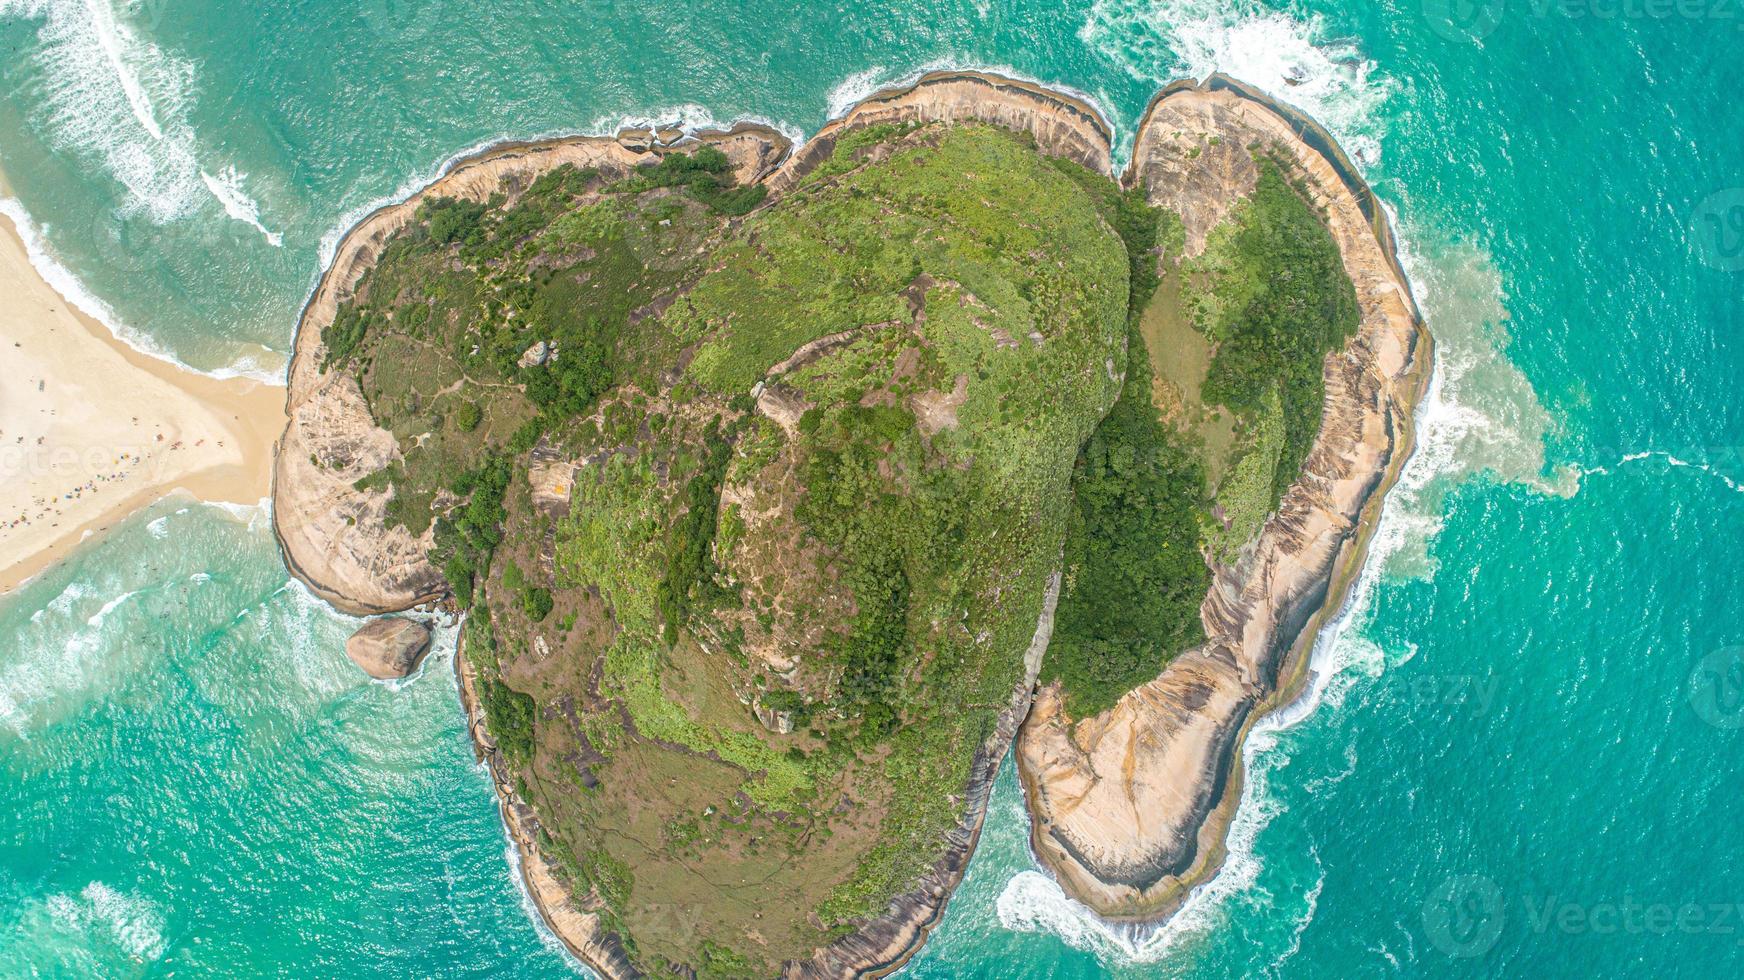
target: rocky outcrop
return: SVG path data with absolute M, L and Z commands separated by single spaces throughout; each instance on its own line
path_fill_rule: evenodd
M 882 90 L 859 102 L 805 143 L 768 181 L 772 194 L 788 189 L 834 152 L 836 142 L 845 132 L 880 124 L 979 121 L 1032 135 L 1040 152 L 1072 160 L 1098 173 L 1111 174 L 1112 129 L 1096 108 L 1079 98 L 1030 83 L 983 72 L 955 71 L 928 73 L 910 86 Z
M 979 838 L 993 784 L 1000 764 L 1031 707 L 1032 694 L 1046 648 L 1051 639 L 1061 580 L 1056 572 L 1048 583 L 1036 629 L 1025 655 L 1026 678 L 1015 687 L 993 730 L 975 753 L 961 820 L 948 836 L 944 853 L 910 891 L 894 899 L 885 914 L 819 951 L 809 961 L 788 964 L 787 978 L 882 977 L 899 969 L 921 946 L 943 915 L 950 897 L 960 883 Z
M 1410 452 L 1412 412 L 1428 379 L 1430 345 L 1395 259 L 1384 215 L 1329 137 L 1312 122 L 1218 75 L 1205 84 L 1176 83 L 1154 100 L 1141 125 L 1126 181 L 1184 217 L 1190 254 L 1203 249 L 1206 235 L 1256 183 L 1253 150 L 1273 152 L 1302 179 L 1325 218 L 1356 288 L 1362 319 L 1353 340 L 1326 360 L 1322 427 L 1297 481 L 1235 564 L 1218 568 L 1201 612 L 1208 642 L 1170 662 L 1161 675 L 1095 718 L 1068 719 L 1056 688 L 1043 689 L 1019 738 L 1018 761 L 1034 823 L 1032 838 L 1036 852 L 1072 896 L 1112 919 L 1153 920 L 1170 915 L 1193 885 L 1217 869 L 1239 792 L 1241 744 L 1254 720 L 1295 696 L 1318 625 L 1335 610 L 1357 571 L 1383 495 Z
M 574 896 L 547 859 L 539 844 L 538 816 L 520 797 L 515 787 L 515 776 L 489 732 L 477 693 L 475 672 L 463 648 L 456 651 L 454 661 L 461 702 L 476 757 L 488 766 L 504 822 L 518 857 L 521 882 L 548 928 L 576 958 L 607 980 L 626 980 L 643 976 L 633 966 L 620 942 L 607 926 L 590 896 Z
M 1014 688 L 994 730 L 976 752 L 962 820 L 947 838 L 945 852 L 910 892 L 894 900 L 885 915 L 815 953 L 811 960 L 786 964 L 786 978 L 878 977 L 894 971 L 918 950 L 943 913 L 949 897 L 959 883 L 978 840 L 992 786 L 1000 763 L 1028 711 L 1042 656 L 1051 637 L 1060 584 L 1057 572 L 1047 584 L 1041 616 L 1025 656 L 1026 678 Z M 546 924 L 574 955 L 602 977 L 618 980 L 641 977 L 605 921 L 594 895 L 573 895 L 541 850 L 538 814 L 518 796 L 513 773 L 489 733 L 477 695 L 475 670 L 461 649 L 455 655 L 458 686 L 476 756 L 489 767 L 505 823 L 516 847 L 523 884 Z
M 406 677 L 414 671 L 429 649 L 431 641 L 431 631 L 421 623 L 400 617 L 386 617 L 369 621 L 354 633 L 345 643 L 346 655 L 370 676 L 377 679 L 394 679 Z

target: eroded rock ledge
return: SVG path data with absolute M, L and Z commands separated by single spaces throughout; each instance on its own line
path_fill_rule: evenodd
M 1114 708 L 1092 718 L 1067 719 L 1057 689 L 1043 689 L 1019 737 L 1018 762 L 1033 820 L 1032 846 L 1069 894 L 1110 918 L 1141 921 L 1162 919 L 1177 909 L 1190 888 L 1221 866 L 1228 827 L 1240 795 L 1240 750 L 1253 721 L 1296 696 L 1318 626 L 1335 611 L 1359 569 L 1385 490 L 1396 478 L 1412 446 L 1412 413 L 1428 381 L 1431 347 L 1397 262 L 1384 214 L 1331 139 L 1314 122 L 1219 75 L 1204 83 L 1175 83 L 1154 99 L 1140 126 L 1125 183 L 1145 188 L 1149 200 L 1183 215 L 1189 255 L 1202 251 L 1207 233 L 1256 185 L 1252 149 L 1274 151 L 1303 181 L 1322 212 L 1355 286 L 1361 312 L 1359 329 L 1343 350 L 1327 356 L 1322 427 L 1296 481 L 1255 540 L 1232 565 L 1219 567 L 1200 611 L 1208 642 L 1170 662 L 1159 677 L 1127 694 Z
M 983 121 L 1033 135 L 1041 152 L 1072 159 L 1100 173 L 1111 173 L 1111 129 L 1092 106 L 1074 97 L 984 72 L 946 72 L 927 75 L 910 86 L 879 92 L 857 105 L 795 151 L 779 133 L 753 124 L 692 136 L 644 131 L 501 146 L 456 164 L 443 176 L 405 201 L 377 210 L 346 235 L 299 322 L 289 384 L 287 428 L 275 466 L 274 524 L 288 568 L 317 594 L 341 609 L 358 614 L 396 611 L 447 597 L 442 577 L 424 558 L 430 542 L 385 525 L 386 491 L 359 491 L 357 481 L 392 464 L 398 452 L 391 434 L 375 425 L 357 383 L 344 372 L 325 372 L 321 335 L 394 233 L 412 220 L 422 199 L 443 195 L 481 202 L 504 186 L 526 187 L 541 173 L 567 163 L 621 174 L 664 153 L 712 143 L 728 155 L 742 183 L 765 183 L 772 201 L 830 153 L 843 132 L 880 123 Z M 994 731 L 976 752 L 959 822 L 932 869 L 876 919 L 783 971 L 793 977 L 882 976 L 900 967 L 917 950 L 942 915 L 976 845 L 996 771 L 1029 709 L 1035 677 L 1048 641 L 1059 584 L 1055 576 L 1027 656 L 1028 677 L 1013 689 Z M 520 851 L 524 881 L 549 928 L 588 966 L 606 977 L 637 976 L 616 938 L 602 930 L 598 915 L 576 903 L 538 851 L 538 816 L 514 793 L 513 780 L 482 723 L 466 658 L 457 654 L 457 671 L 476 751 L 490 764 L 508 828 Z

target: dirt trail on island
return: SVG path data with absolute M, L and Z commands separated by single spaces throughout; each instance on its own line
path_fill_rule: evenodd
M 1326 357 L 1322 428 L 1299 475 L 1257 537 L 1233 564 L 1219 567 L 1200 611 L 1208 642 L 1170 662 L 1158 678 L 1136 689 L 1103 714 L 1077 721 L 1065 718 L 1058 688 L 1043 689 L 1018 739 L 1018 763 L 1033 821 L 1032 846 L 1069 894 L 1109 918 L 1148 921 L 1170 916 L 1191 888 L 1221 867 L 1229 825 L 1240 797 L 1240 750 L 1253 721 L 1296 696 L 1318 626 L 1336 611 L 1358 571 L 1386 489 L 1395 479 L 1412 447 L 1412 415 L 1428 381 L 1431 347 L 1395 257 L 1384 214 L 1327 135 L 1307 119 L 1217 75 L 1204 85 L 1177 82 L 1154 100 L 1141 125 L 1125 182 L 1145 188 L 1149 201 L 1183 215 L 1189 255 L 1203 251 L 1206 235 L 1255 185 L 1258 174 L 1250 148 L 1275 151 L 1303 181 L 1329 227 L 1355 286 L 1361 312 L 1360 327 L 1344 349 Z

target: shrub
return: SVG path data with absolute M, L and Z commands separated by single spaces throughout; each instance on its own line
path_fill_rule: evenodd
M 520 599 L 521 607 L 528 617 L 535 622 L 543 621 L 551 612 L 554 602 L 552 595 L 549 590 L 543 587 L 535 587 L 521 592 Z
M 1070 713 L 1085 718 L 1111 706 L 1129 689 L 1156 676 L 1168 658 L 1203 639 L 1197 610 L 1209 585 L 1209 571 L 1197 547 L 1203 478 L 1197 458 L 1158 417 L 1150 399 L 1149 357 L 1141 334 L 1130 330 L 1128 374 L 1119 399 L 1080 452 L 1074 474 L 1074 512 L 1068 525 L 1065 553 L 1066 579 L 1059 602 L 1054 636 L 1047 653 L 1045 677 L 1062 679 Z
M 428 223 L 431 240 L 440 245 L 459 243 L 474 245 L 482 243 L 484 236 L 483 222 L 489 206 L 483 203 L 465 201 L 450 197 L 442 197 L 424 202 L 420 207 L 418 217 Z
M 491 678 L 482 680 L 479 691 L 488 729 L 500 749 L 511 762 L 524 765 L 531 758 L 534 747 L 534 725 L 536 718 L 536 704 L 530 696 L 510 689 L 498 679 Z

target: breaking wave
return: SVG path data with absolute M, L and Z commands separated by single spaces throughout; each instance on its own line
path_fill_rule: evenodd
M 1096 0 L 1078 35 L 1087 45 L 1132 78 L 1160 84 L 1189 76 L 1200 79 L 1220 70 L 1308 112 L 1336 136 L 1358 164 L 1371 164 L 1380 158 L 1382 130 L 1378 115 L 1395 87 L 1353 43 L 1329 38 L 1321 18 L 1269 10 L 1250 0 Z
M 1104 93 L 1093 94 L 1060 82 L 1037 78 L 1007 65 L 994 65 L 960 54 L 948 54 L 915 68 L 895 72 L 880 65 L 851 74 L 831 88 L 826 98 L 827 119 L 834 120 L 845 115 L 853 106 L 879 91 L 911 85 L 927 74 L 939 71 L 982 71 L 1033 84 L 1070 95 L 1090 105 L 1114 129 L 1119 143 L 1121 129 L 1118 116 L 1111 108 L 1113 101 Z
M 56 149 L 69 151 L 96 161 L 127 190 L 124 212 L 144 214 L 157 224 L 185 217 L 199 205 L 201 187 L 193 132 L 182 119 L 194 81 L 193 64 L 164 51 L 140 35 L 106 0 L 0 0 L 0 18 L 40 19 L 33 90 L 38 104 L 33 119 Z
M 259 204 L 244 192 L 243 185 L 246 175 L 240 173 L 233 167 L 226 167 L 216 177 L 202 170 L 200 176 L 213 196 L 219 201 L 228 216 L 251 226 L 260 232 L 271 246 L 282 247 L 283 235 L 268 229 L 261 223 Z
M 76 895 L 57 894 L 49 897 L 46 903 L 51 916 L 60 927 L 85 934 L 103 937 L 119 946 L 126 954 L 137 960 L 155 961 L 162 957 L 167 947 L 162 932 L 164 924 L 163 916 L 152 902 L 136 894 L 123 894 L 101 881 L 92 881 Z

